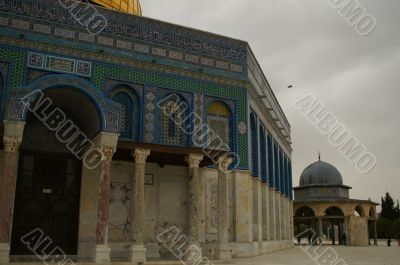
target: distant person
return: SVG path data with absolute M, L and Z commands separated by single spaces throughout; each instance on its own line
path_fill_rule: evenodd
M 391 247 L 391 239 L 390 237 L 387 241 L 387 246 L 390 247 Z

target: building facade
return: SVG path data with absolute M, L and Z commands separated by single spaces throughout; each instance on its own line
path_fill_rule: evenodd
M 294 211 L 295 235 L 315 241 L 317 237 L 334 244 L 353 246 L 367 246 L 370 244 L 369 237 L 374 238 L 374 244 L 377 245 L 377 224 L 376 207 L 378 204 L 369 200 L 362 200 L 350 199 L 349 193 L 350 187 L 343 184 L 343 180 L 341 174 L 335 167 L 328 163 L 319 160 L 305 168 L 300 177 L 300 185 L 294 188 Z M 308 227 L 307 231 L 302 231 L 301 225 Z
M 130 12 L 120 0 L 120 7 L 104 5 L 124 12 L 82 2 L 39 0 L 0 0 L 0 83 L 3 144 L 0 154 L 0 264 L 7 264 L 14 256 L 35 254 L 30 243 L 39 238 L 49 238 L 56 249 L 79 260 L 91 259 L 97 263 L 108 263 L 114 259 L 141 262 L 154 258 L 169 259 L 175 254 L 165 245 L 179 241 L 176 234 L 184 235 L 189 239 L 180 250 L 184 259 L 200 248 L 202 256 L 212 259 L 228 260 L 232 257 L 247 257 L 292 247 L 292 199 L 290 126 L 249 46 L 246 42 L 138 16 L 139 1 L 131 1 L 138 10 Z M 168 231 L 176 236 L 166 235 Z

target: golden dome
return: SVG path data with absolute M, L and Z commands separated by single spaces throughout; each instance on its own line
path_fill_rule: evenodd
M 119 11 L 128 13 L 141 16 L 142 14 L 141 8 L 139 0 L 93 0 L 91 1 L 97 4 L 98 4 L 107 8 L 114 9 Z

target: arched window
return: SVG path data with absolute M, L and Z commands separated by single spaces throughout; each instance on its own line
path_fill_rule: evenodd
M 279 166 L 279 158 L 278 147 L 274 140 L 274 167 L 275 185 L 275 190 L 278 191 L 280 190 L 280 183 Z
M 272 139 L 271 135 L 268 135 L 267 141 L 268 157 L 268 170 L 269 182 L 269 186 L 272 187 L 274 186 L 274 167 L 273 160 L 274 162 L 273 153 L 273 146 Z
M 264 183 L 268 182 L 267 181 L 267 166 L 266 147 L 266 139 L 265 130 L 261 125 L 260 127 L 260 150 L 261 158 L 260 156 L 261 166 L 261 178 Z
M 189 111 L 187 103 L 182 99 L 176 95 L 175 96 L 166 98 L 165 102 L 162 103 L 161 112 L 162 110 L 162 119 L 161 124 L 162 128 L 161 141 L 163 144 L 170 145 L 180 145 L 184 146 L 188 145 L 189 136 L 187 132 L 185 133 L 187 126 L 188 121 L 187 116 L 188 111 Z
M 228 106 L 224 103 L 220 101 L 216 101 L 209 105 L 207 112 L 207 124 L 212 133 L 207 133 L 207 141 L 209 149 L 224 150 L 229 150 L 231 146 L 231 126 L 232 114 Z
M 113 100 L 121 104 L 123 108 L 122 109 L 120 115 L 120 138 L 133 140 L 137 141 L 139 137 L 140 117 L 140 111 L 139 100 L 137 96 L 133 93 L 126 87 L 117 87 L 111 92 L 112 96 L 112 100 Z
M 254 114 L 252 113 L 250 117 L 251 122 L 250 127 L 251 125 L 251 147 L 252 153 L 251 151 L 252 157 L 252 172 L 253 176 L 258 176 L 258 141 L 257 124 L 256 119 Z

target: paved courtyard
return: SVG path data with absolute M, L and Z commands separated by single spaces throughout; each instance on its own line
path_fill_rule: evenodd
M 232 264 L 249 265 L 317 265 L 315 264 L 325 265 L 400 265 L 400 247 L 395 246 L 389 247 L 382 246 L 376 247 L 341 247 L 337 246 L 333 248 L 339 256 L 345 262 L 331 263 L 334 259 L 327 260 L 328 255 L 333 252 L 325 252 L 325 255 L 319 258 L 315 255 L 316 261 L 313 261 L 303 250 L 296 246 L 295 248 L 289 250 L 251 258 L 234 259 Z M 321 253 L 328 248 L 324 246 L 324 250 L 319 251 L 317 252 Z

